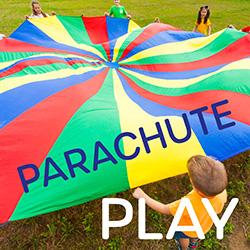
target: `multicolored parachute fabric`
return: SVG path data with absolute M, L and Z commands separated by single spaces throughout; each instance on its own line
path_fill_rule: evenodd
M 26 20 L 11 36 L 0 41 L 0 223 L 26 218 L 79 204 L 148 183 L 186 172 L 186 162 L 189 157 L 196 154 L 208 155 L 223 160 L 249 149 L 250 143 L 250 117 L 249 113 L 250 101 L 250 35 L 242 32 L 226 29 L 207 37 L 191 32 L 182 31 L 168 25 L 160 24 L 151 24 L 141 29 L 132 21 L 107 17 L 88 18 L 78 17 L 54 16 L 47 18 Z

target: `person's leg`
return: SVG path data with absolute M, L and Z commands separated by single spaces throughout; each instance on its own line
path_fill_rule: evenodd
M 186 238 L 180 238 L 179 241 L 180 245 L 182 250 L 187 250 L 189 246 L 189 242 L 190 240 Z
M 182 250 L 181 247 L 180 243 L 178 239 L 175 239 L 176 247 L 177 245 L 177 250 Z
M 190 250 L 198 248 L 199 239 L 197 238 L 190 238 L 190 242 L 188 248 L 188 250 Z
M 182 232 L 176 232 L 174 236 L 175 242 L 176 240 L 177 249 L 180 250 L 187 250 L 189 245 L 189 237 Z

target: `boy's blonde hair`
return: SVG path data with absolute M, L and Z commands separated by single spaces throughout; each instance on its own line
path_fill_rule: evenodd
M 220 162 L 209 157 L 200 155 L 198 155 L 191 157 L 188 161 L 187 166 L 190 178 L 193 185 L 197 190 L 208 196 L 214 196 L 222 192 L 226 188 L 228 181 L 227 174 L 224 165 Z

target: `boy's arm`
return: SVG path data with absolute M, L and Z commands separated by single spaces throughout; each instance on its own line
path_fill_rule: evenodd
M 137 188 L 133 193 L 133 197 L 138 199 L 143 198 L 144 198 L 147 205 L 153 209 L 163 214 L 171 215 L 170 214 L 170 208 L 168 204 L 164 204 L 153 199 L 147 195 L 144 191 L 139 188 Z

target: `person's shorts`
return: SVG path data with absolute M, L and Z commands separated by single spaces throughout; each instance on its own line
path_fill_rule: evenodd
M 174 238 L 174 239 L 178 239 L 177 240 L 181 238 L 191 239 L 193 238 L 186 235 L 182 232 L 181 231 L 177 231 L 176 233 L 175 231 Z
M 175 231 L 174 238 L 175 239 L 177 246 L 178 250 L 181 250 L 181 246 L 179 240 L 180 239 L 193 239 L 191 240 L 190 240 L 188 248 L 188 250 L 195 249 L 198 247 L 199 240 L 197 239 L 199 238 L 193 238 L 186 235 L 182 232 L 181 231 L 177 231 L 176 233 Z

